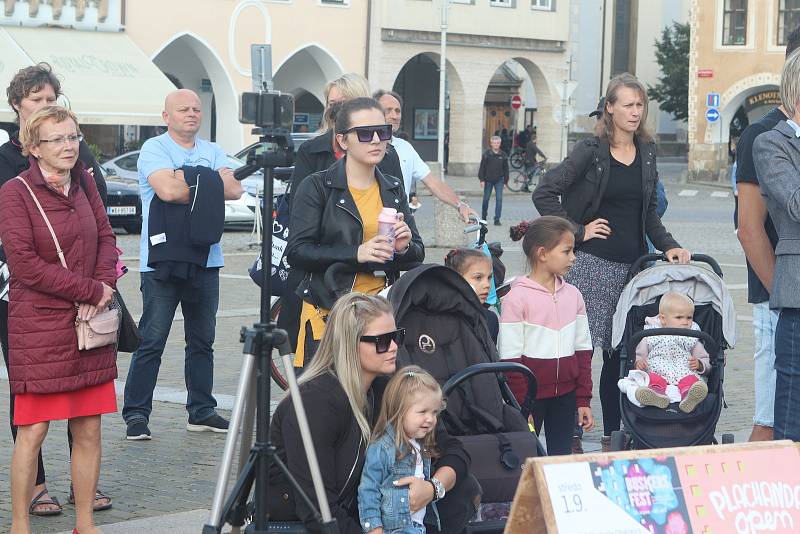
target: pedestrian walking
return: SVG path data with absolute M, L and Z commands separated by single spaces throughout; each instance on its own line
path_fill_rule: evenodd
M 373 98 L 379 101 L 384 110 L 386 122 L 392 126 L 393 132 L 391 144 L 397 152 L 400 162 L 405 191 L 410 197 L 412 192 L 415 192 L 419 182 L 423 182 L 433 194 L 437 198 L 446 204 L 455 208 L 466 224 L 469 220 L 469 215 L 474 212 L 443 179 L 433 176 L 428 166 L 409 142 L 396 136 L 396 132 L 400 131 L 402 115 L 402 97 L 394 91 L 379 90 L 373 94 Z
M 150 218 L 151 207 L 160 205 L 154 201 L 188 206 L 190 199 L 198 200 L 193 206 L 196 217 L 205 218 L 202 211 L 208 203 L 219 206 L 226 200 L 240 198 L 242 186 L 234 177 L 225 154 L 219 146 L 198 137 L 202 116 L 200 98 L 191 90 L 181 89 L 166 95 L 163 116 L 168 132 L 146 141 L 141 150 L 137 165 L 138 169 L 143 221 L 140 245 L 140 263 L 143 310 L 139 326 L 142 337 L 141 346 L 132 356 L 125 386 L 123 416 L 127 425 L 126 438 L 130 440 L 150 440 L 151 432 L 148 425 L 152 409 L 152 400 L 162 356 L 178 304 L 182 309 L 185 333 L 185 376 L 188 393 L 186 407 L 188 414 L 187 431 L 227 432 L 229 422 L 215 412 L 216 402 L 213 396 L 213 347 L 219 298 L 219 270 L 225 264 L 219 242 L 204 248 L 185 244 L 190 218 L 182 217 L 180 225 L 157 230 Z M 190 166 L 197 170 L 217 171 L 210 184 L 219 194 L 210 199 L 197 187 L 191 192 L 182 168 Z M 198 230 L 203 226 L 195 222 L 192 230 Z M 191 251 L 193 262 L 188 262 L 187 251 Z M 155 256 L 166 261 L 149 262 Z
M 73 438 L 71 465 L 77 528 L 82 533 L 100 532 L 94 527 L 93 512 L 101 458 L 101 414 L 117 412 L 114 380 L 117 376 L 115 343 L 79 351 L 76 330 L 77 319 L 87 321 L 110 305 L 116 281 L 117 248 L 114 235 L 94 181 L 78 158 L 81 135 L 77 120 L 71 112 L 58 106 L 47 106 L 28 116 L 20 136 L 24 154 L 31 156 L 30 168 L 0 188 L 0 235 L 11 271 L 8 322 L 9 341 L 8 366 L 9 379 L 15 399 L 14 418 L 17 434 L 11 466 L 12 533 L 30 533 L 29 518 L 32 491 L 37 475 L 37 457 L 47 433 L 50 421 L 67 419 Z
M 647 238 L 673 262 L 687 263 L 691 254 L 681 247 L 664 227 L 656 212 L 655 190 L 658 179 L 655 144 L 645 128 L 648 101 L 645 87 L 632 74 L 624 73 L 613 78 L 607 87 L 602 117 L 597 124 L 596 135 L 580 142 L 563 162 L 546 173 L 533 194 L 533 201 L 540 214 L 564 216 L 577 225 L 576 240 L 576 262 L 564 279 L 578 288 L 585 299 L 593 346 L 603 350 L 603 365 L 599 387 L 603 420 L 602 447 L 610 448 L 610 433 L 620 429 L 619 392 L 619 354 L 612 350 L 611 333 L 613 314 L 632 262 L 647 252 Z
M 774 273 L 771 280 L 769 304 L 771 310 L 779 310 L 780 314 L 775 331 L 774 343 L 776 380 L 774 403 L 774 440 L 787 439 L 800 442 L 800 421 L 797 417 L 797 411 L 800 407 L 800 390 L 796 387 L 800 376 L 800 354 L 796 348 L 800 342 L 800 292 L 800 250 L 797 245 L 800 235 L 796 206 L 800 193 L 797 176 L 800 171 L 800 69 L 800 52 L 795 51 L 786 60 L 782 73 L 780 90 L 781 106 L 788 118 L 779 122 L 773 129 L 756 137 L 752 151 L 757 177 L 778 237 Z
M 60 82 L 48 63 L 41 63 L 21 69 L 14 75 L 6 91 L 9 105 L 16 113 L 17 129 L 11 131 L 9 139 L 0 148 L 0 186 L 28 169 L 30 165 L 30 158 L 24 154 L 19 135 L 26 125 L 29 117 L 35 112 L 44 107 L 55 104 L 57 97 L 62 94 Z M 38 467 L 29 510 L 31 515 L 48 516 L 61 514 L 63 510 L 58 498 L 49 494 L 46 482 L 46 474 L 41 449 L 38 454 Z M 92 177 L 104 206 L 106 203 L 106 184 L 99 166 L 85 140 L 80 139 L 78 157 Z M 8 327 L 8 301 L 0 298 L 0 341 L 6 368 L 9 364 Z M 98 489 L 95 497 L 94 511 L 101 511 L 113 507 L 111 498 Z M 17 430 L 14 422 L 15 396 L 12 391 L 10 395 L 9 410 L 9 421 L 12 433 L 12 439 L 16 439 Z M 72 435 L 68 428 L 68 446 L 72 451 Z M 69 503 L 74 502 L 71 494 L 68 498 Z
M 373 98 L 357 98 L 346 102 L 338 113 L 335 126 L 336 140 L 346 155 L 327 170 L 315 173 L 300 184 L 293 201 L 304 209 L 292 210 L 290 235 L 286 251 L 290 264 L 306 274 L 295 292 L 303 300 L 295 363 L 295 367 L 304 367 L 313 354 L 325 328 L 325 319 L 337 298 L 350 291 L 375 295 L 399 278 L 401 266 L 422 262 L 424 258 L 424 247 L 409 209 L 405 191 L 399 178 L 383 174 L 378 168 L 391 135 L 391 126 L 385 123 L 382 106 Z M 379 216 L 385 208 L 396 210 L 398 217 L 392 237 L 379 233 Z
M 489 204 L 493 189 L 495 194 L 494 226 L 501 226 L 503 186 L 509 180 L 509 166 L 507 153 L 501 150 L 501 138 L 493 135 L 490 141 L 490 148 L 483 153 L 480 164 L 478 177 L 483 190 L 482 213 L 482 219 L 487 220 Z
M 755 342 L 754 353 L 754 389 L 755 401 L 752 432 L 749 441 L 773 440 L 773 434 L 776 390 L 775 341 L 780 311 L 770 308 L 770 300 L 776 261 L 775 249 L 778 241 L 778 233 L 762 193 L 761 180 L 755 163 L 754 142 L 760 135 L 773 129 L 777 124 L 790 118 L 782 105 L 772 109 L 760 120 L 749 125 L 742 133 L 736 146 L 736 221 L 738 225 L 737 236 L 746 256 L 748 280 L 748 302 L 753 305 L 752 318 Z M 786 59 L 800 47 L 800 27 L 787 35 Z

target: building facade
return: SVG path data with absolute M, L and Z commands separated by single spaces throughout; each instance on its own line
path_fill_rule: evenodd
M 685 23 L 689 21 L 690 0 L 573 0 L 571 7 L 571 50 L 573 77 L 578 83 L 572 100 L 575 111 L 575 127 L 577 131 L 591 132 L 595 121 L 587 115 L 596 108 L 599 98 L 604 94 L 607 83 L 615 75 L 625 72 L 633 73 L 647 86 L 656 85 L 661 74 L 656 58 L 655 40 L 660 38 L 664 28 L 671 27 L 674 22 Z M 647 127 L 662 141 L 676 140 L 685 142 L 687 125 L 684 121 L 676 121 L 672 115 L 660 110 L 658 102 L 650 100 Z
M 559 154 L 561 130 L 553 113 L 561 103 L 555 87 L 566 75 L 569 31 L 569 2 L 550 0 L 451 0 L 448 13 L 446 127 L 449 137 L 449 173 L 475 175 L 489 130 L 498 128 L 519 129 L 527 122 L 537 128 L 540 145 L 546 154 Z M 369 52 L 367 75 L 373 88 L 395 89 L 404 99 L 403 129 L 424 159 L 436 160 L 436 126 L 438 118 L 441 0 L 372 0 L 370 16 Z M 503 98 L 518 93 L 524 84 L 522 78 L 530 81 L 534 94 L 526 97 L 522 108 L 515 110 Z M 510 62 L 510 68 L 505 73 L 502 68 Z
M 689 169 L 691 177 L 698 179 L 726 181 L 731 160 L 730 147 L 743 129 L 779 103 L 778 90 L 785 52 L 785 37 L 800 25 L 800 4 L 783 0 L 692 0 L 688 135 L 690 144 Z

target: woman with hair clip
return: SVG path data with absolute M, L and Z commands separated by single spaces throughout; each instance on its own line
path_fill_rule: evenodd
M 369 84 L 363 76 L 355 73 L 348 73 L 327 83 L 324 88 L 325 108 L 319 135 L 296 148 L 295 163 L 286 204 L 278 207 L 291 213 L 292 198 L 299 187 L 300 183 L 313 173 L 327 169 L 344 156 L 344 152 L 337 143 L 334 128 L 336 117 L 343 104 L 349 100 L 370 96 Z M 278 326 L 288 332 L 292 348 L 295 350 L 300 323 L 301 301 L 292 291 L 286 291 L 282 298 L 280 315 L 278 319 Z M 378 168 L 386 175 L 402 177 L 402 172 L 398 156 L 394 148 L 389 143 L 383 158 L 378 164 Z M 305 276 L 304 272 L 292 266 L 287 282 L 287 288 L 296 288 Z M 290 225 L 290 235 L 294 230 Z
M 332 514 L 343 534 L 358 534 L 372 530 L 369 525 L 360 524 L 357 495 L 370 434 L 377 421 L 384 391 L 390 376 L 395 372 L 398 346 L 402 342 L 405 331 L 395 325 L 390 303 L 382 297 L 351 293 L 340 298 L 331 311 L 317 354 L 299 380 L 300 393 L 307 410 L 309 426 Z M 431 467 L 431 476 L 428 480 L 411 477 L 400 479 L 398 486 L 407 485 L 410 512 L 419 511 L 435 501 L 443 533 L 462 532 L 476 510 L 480 493 L 479 483 L 469 474 L 470 458 L 459 440 L 448 435 L 443 425 L 437 424 L 435 438 L 440 455 Z M 277 454 L 312 502 L 316 501 L 305 450 L 301 439 L 291 397 L 280 402 L 273 416 L 270 432 Z M 269 510 L 271 519 L 277 521 L 303 521 L 313 529 L 313 513 L 294 492 L 285 475 L 273 464 L 270 475 Z M 431 522 L 431 532 L 436 532 L 435 513 L 425 514 L 425 523 Z
M 295 363 L 295 367 L 303 367 L 312 355 L 325 327 L 326 316 L 338 297 L 351 291 L 375 295 L 396 280 L 403 266 L 424 261 L 424 247 L 407 204 L 402 179 L 383 174 L 376 166 L 383 158 L 391 133 L 391 126 L 386 124 L 380 104 L 372 98 L 356 98 L 345 103 L 337 116 L 335 127 L 336 140 L 346 155 L 328 169 L 314 174 L 299 185 L 294 200 L 302 209 L 292 211 L 290 235 L 285 254 L 293 268 L 304 272 L 305 276 L 295 292 L 303 300 Z M 393 239 L 378 233 L 378 218 L 384 208 L 394 209 L 397 213 Z M 375 276 L 376 271 L 383 272 L 382 276 Z
M 611 432 L 620 429 L 619 391 L 617 385 L 620 366 L 618 353 L 612 352 L 611 339 L 613 315 L 630 267 L 637 258 L 647 253 L 647 238 L 673 262 L 688 263 L 691 253 L 681 247 L 665 228 L 656 212 L 657 199 L 655 191 L 658 180 L 655 144 L 645 128 L 648 98 L 644 85 L 631 74 L 624 73 L 612 78 L 607 88 L 602 116 L 597 122 L 596 135 L 579 143 L 564 161 L 545 175 L 533 194 L 533 202 L 541 215 L 555 215 L 569 219 L 578 226 L 575 238 L 576 261 L 564 279 L 579 289 L 585 301 L 593 346 L 603 350 L 603 364 L 599 388 L 603 420 L 602 450 L 609 450 Z

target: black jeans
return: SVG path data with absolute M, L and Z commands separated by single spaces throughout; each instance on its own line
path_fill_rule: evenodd
M 537 399 L 534 404 L 533 412 L 534 424 L 537 436 L 540 432 L 543 425 L 546 429 L 546 447 L 548 456 L 572 454 L 572 441 L 575 425 L 576 399 L 575 390 L 569 393 L 555 397 L 543 399 Z
M 620 377 L 620 359 L 619 352 L 603 350 L 603 364 L 600 377 L 599 392 L 601 403 L 603 423 L 603 435 L 610 436 L 612 432 L 620 430 L 621 426 L 620 398 L 621 394 L 617 384 Z
M 0 343 L 2 347 L 3 358 L 7 369 L 9 368 L 9 363 L 8 354 L 9 350 L 8 337 L 8 302 L 0 300 Z M 10 392 L 9 411 L 9 422 L 13 440 L 16 441 L 17 428 L 13 423 L 15 399 L 15 395 Z M 43 462 L 42 454 L 40 449 L 38 455 L 38 465 L 35 485 L 40 485 L 46 483 L 46 477 Z M 68 427 L 67 433 L 68 437 L 68 444 L 71 457 L 73 439 Z

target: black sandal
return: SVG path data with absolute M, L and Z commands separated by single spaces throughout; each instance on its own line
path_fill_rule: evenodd
M 29 514 L 35 516 L 53 516 L 61 514 L 63 512 L 63 508 L 56 497 L 48 495 L 48 498 L 43 498 L 45 494 L 48 494 L 48 489 L 44 489 L 33 498 L 29 506 Z M 44 505 L 55 505 L 58 509 L 36 511 L 35 508 Z
M 97 488 L 95 495 L 93 505 L 93 511 L 95 512 L 107 510 L 112 508 L 112 499 Z M 74 505 L 74 494 L 73 487 L 74 486 L 70 485 L 70 492 L 68 498 L 68 503 Z M 98 501 L 104 500 L 102 499 L 107 499 L 108 502 L 104 504 L 98 504 Z

